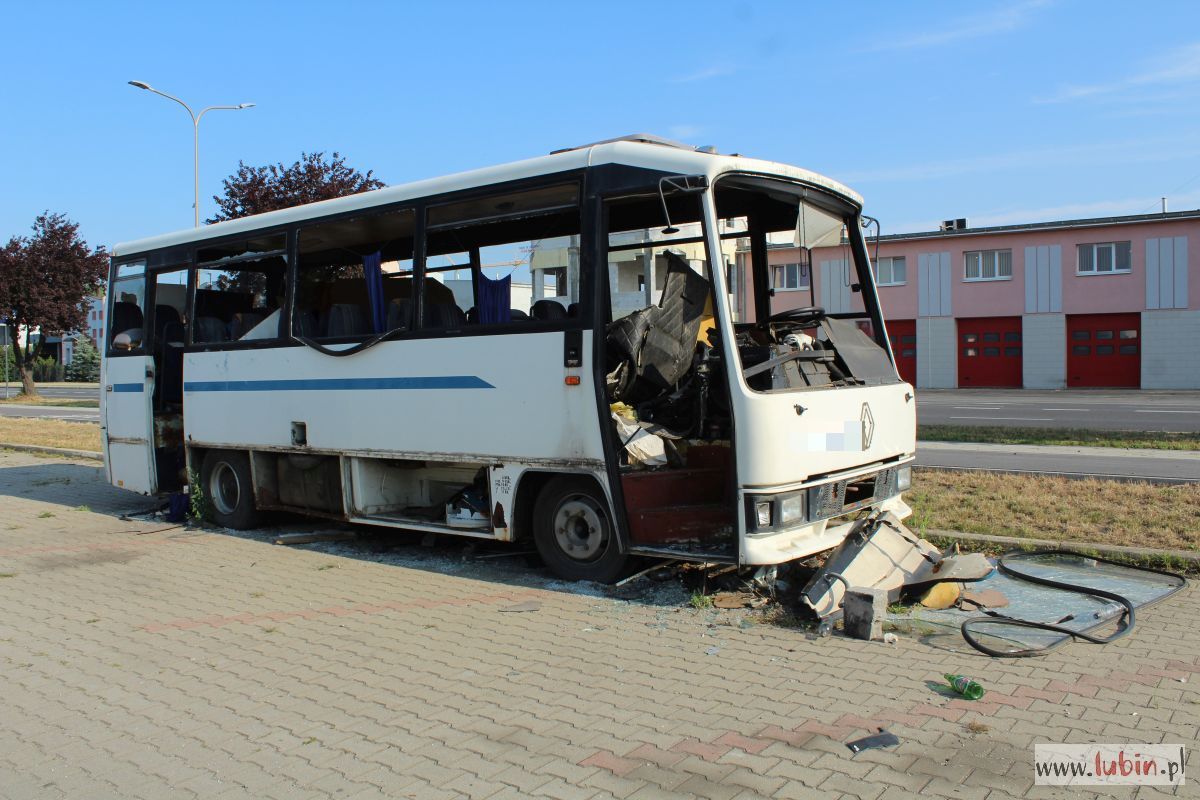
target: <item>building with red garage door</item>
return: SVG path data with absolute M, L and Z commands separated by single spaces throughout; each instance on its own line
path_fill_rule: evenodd
M 902 377 L 922 388 L 989 387 L 1063 388 L 1085 387 L 1200 388 L 1200 226 L 1200 210 L 975 228 L 962 219 L 946 221 L 939 231 L 881 236 L 874 264 L 890 340 Z M 770 246 L 776 310 L 815 303 L 832 312 L 863 309 L 861 297 L 846 276 L 846 255 L 841 247 L 823 247 L 805 253 L 785 241 Z M 745 254 L 738 250 L 737 269 L 744 270 Z

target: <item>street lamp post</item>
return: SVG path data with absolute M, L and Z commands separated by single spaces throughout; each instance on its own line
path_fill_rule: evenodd
M 199 123 L 206 112 L 214 110 L 240 110 L 254 107 L 255 103 L 243 103 L 236 105 L 219 105 L 206 107 L 197 114 L 182 100 L 174 96 L 156 89 L 141 81 L 128 81 L 129 84 L 137 88 L 146 90 L 177 102 L 186 109 L 192 119 L 194 130 L 194 221 L 195 227 L 199 227 Z

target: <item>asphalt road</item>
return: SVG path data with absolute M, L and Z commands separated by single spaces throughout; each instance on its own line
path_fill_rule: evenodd
M 69 421 L 99 423 L 99 408 L 79 408 L 48 406 L 0 405 L 0 416 L 59 419 Z
M 79 400 L 99 400 L 99 386 L 80 387 L 56 385 L 48 386 L 38 386 L 39 395 L 48 398 Z M 10 384 L 10 391 L 15 395 L 20 387 L 15 384 Z M 4 390 L 0 388 L 0 396 Z
M 918 397 L 918 423 L 971 426 L 990 425 L 1013 427 L 1080 428 L 1100 430 L 1159 431 L 1190 432 L 1200 431 L 1200 392 L 1171 392 L 1083 390 L 1046 391 L 977 389 L 973 390 L 919 390 Z

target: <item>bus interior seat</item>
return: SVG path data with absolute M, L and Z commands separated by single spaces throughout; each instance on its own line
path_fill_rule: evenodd
M 519 309 L 513 308 L 510 312 L 512 320 L 516 321 L 519 320 L 524 321 L 530 319 L 530 315 L 526 312 Z
M 568 318 L 578 318 L 581 310 L 579 302 L 573 302 L 568 305 L 566 310 Z
M 155 304 L 155 338 L 154 345 L 155 349 L 161 352 L 162 347 L 166 341 L 166 329 L 170 326 L 181 326 L 181 317 L 177 309 L 170 305 Z M 182 337 L 178 340 L 182 342 Z
M 434 328 L 452 328 L 464 325 L 467 317 L 460 307 L 453 303 L 434 303 L 428 307 L 426 316 L 427 327 Z
M 311 338 L 315 336 L 319 335 L 319 322 L 317 312 L 311 310 L 298 311 L 295 315 L 293 325 L 296 335 L 307 338 Z
M 642 309 L 610 323 L 607 339 L 610 392 L 614 400 L 648 400 L 674 387 L 691 368 L 709 295 L 709 282 L 693 270 L 682 257 L 667 251 L 668 269 L 659 304 Z
M 195 321 L 194 334 L 194 340 L 198 343 L 216 343 L 228 341 L 228 332 L 225 324 L 221 319 L 211 316 L 198 316 Z
M 240 340 L 255 327 L 265 318 L 261 312 L 257 311 L 239 312 L 234 314 L 230 326 L 230 338 L 233 340 Z
M 329 338 L 364 335 L 370 332 L 366 314 L 363 308 L 359 305 L 347 303 L 338 303 L 331 306 L 329 313 L 326 334 Z
M 112 322 L 111 327 L 113 335 L 142 328 L 144 320 L 143 313 L 139 305 L 135 302 L 119 301 L 113 305 Z
M 406 297 L 399 297 L 391 300 L 388 305 L 386 323 L 387 330 L 407 330 L 411 328 L 413 307 L 412 301 Z
M 543 299 L 535 302 L 532 307 L 531 312 L 532 317 L 539 320 L 554 320 L 565 319 L 567 316 L 567 312 L 561 304 L 554 300 Z

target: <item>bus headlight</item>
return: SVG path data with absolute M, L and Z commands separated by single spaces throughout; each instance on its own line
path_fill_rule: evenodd
M 906 466 L 898 469 L 896 476 L 896 487 L 898 492 L 908 491 L 911 487 L 912 481 L 912 470 L 911 466 Z
M 779 501 L 781 510 L 780 517 L 782 524 L 786 525 L 800 521 L 805 518 L 805 496 L 803 492 L 782 497 Z
M 769 500 L 755 502 L 756 526 L 758 530 L 770 529 L 772 522 L 772 502 Z
M 746 499 L 747 531 L 761 533 L 796 525 L 806 521 L 807 503 L 805 490 L 787 494 L 759 496 L 751 496 Z

